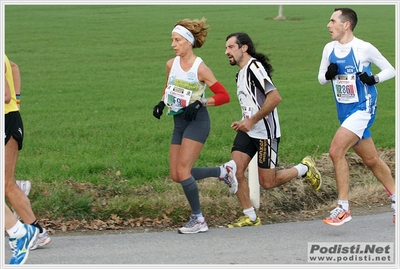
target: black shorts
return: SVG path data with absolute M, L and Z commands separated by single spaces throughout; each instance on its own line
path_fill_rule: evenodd
M 210 125 L 211 125 L 209 116 L 208 111 L 205 107 L 200 108 L 194 121 L 188 122 L 184 119 L 184 113 L 179 114 L 174 116 L 174 128 L 171 141 L 171 144 L 176 144 L 180 145 L 183 138 L 186 138 L 203 143 L 204 144 L 209 135 L 210 131 Z
M 12 137 L 17 141 L 18 145 L 18 150 L 21 150 L 22 148 L 24 132 L 23 131 L 23 123 L 19 111 L 13 111 L 15 112 L 10 112 L 7 114 L 5 114 L 5 146 L 11 137 Z
M 277 167 L 278 163 L 278 150 L 280 138 L 266 139 L 259 139 L 250 137 L 246 132 L 238 131 L 234 140 L 233 146 L 231 151 L 238 151 L 247 154 L 252 159 L 257 152 L 258 154 L 258 159 L 257 161 L 258 167 L 266 169 L 272 169 Z

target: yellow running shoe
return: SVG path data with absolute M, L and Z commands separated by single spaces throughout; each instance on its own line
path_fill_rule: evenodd
M 308 168 L 308 170 L 306 174 L 305 175 L 305 179 L 311 184 L 315 191 L 317 191 L 320 189 L 322 181 L 320 172 L 317 170 L 315 161 L 314 160 L 311 156 L 306 156 L 306 157 L 302 159 L 301 163 L 307 166 Z
M 236 223 L 226 225 L 228 226 L 228 228 L 242 227 L 247 226 L 259 226 L 261 225 L 261 221 L 258 215 L 255 221 L 251 221 L 251 220 L 246 214 L 238 219 Z

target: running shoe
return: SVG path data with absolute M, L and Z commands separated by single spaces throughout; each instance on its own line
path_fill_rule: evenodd
M 253 221 L 246 215 L 245 215 L 241 217 L 236 222 L 232 224 L 227 224 L 228 228 L 242 227 L 249 226 L 259 226 L 261 225 L 261 221 L 258 215 L 255 221 Z
M 24 181 L 26 180 L 16 180 L 16 183 L 26 195 L 27 196 L 29 195 L 31 186 L 31 182 L 28 180 Z
M 306 156 L 306 157 L 302 159 L 301 163 L 307 166 L 308 167 L 308 171 L 307 172 L 304 176 L 306 180 L 310 183 L 315 191 L 317 191 L 320 189 L 322 181 L 320 172 L 317 170 L 315 161 L 314 160 L 311 156 Z
M 23 224 L 26 231 L 25 235 L 21 237 L 17 238 L 9 238 L 9 243 L 11 247 L 12 251 L 12 257 L 10 261 L 10 264 L 23 264 L 25 263 L 27 259 L 29 254 L 30 248 L 34 245 L 39 233 L 39 229 L 32 225 Z
M 192 234 L 201 232 L 205 232 L 209 229 L 208 228 L 206 221 L 200 222 L 196 216 L 192 215 L 190 218 L 190 221 L 183 227 L 178 230 L 179 233 L 182 234 Z
M 396 206 L 395 201 L 392 201 L 391 208 L 394 210 L 392 218 L 394 224 L 396 224 Z
M 339 226 L 351 220 L 352 218 L 350 212 L 350 210 L 344 210 L 341 205 L 337 205 L 337 207 L 330 212 L 330 216 L 324 219 L 323 222 L 326 224 L 334 226 Z
M 31 188 L 31 182 L 27 180 L 28 181 L 22 180 L 16 180 L 16 183 L 19 187 L 25 194 L 27 196 L 28 196 Z M 12 208 L 14 216 L 18 219 L 20 218 L 17 212 Z
M 225 168 L 227 172 L 224 178 L 219 178 L 219 180 L 223 181 L 227 184 L 229 188 L 229 192 L 232 194 L 236 194 L 236 193 L 238 189 L 238 182 L 236 176 L 237 167 L 235 162 L 234 160 L 230 160 L 230 161 L 224 164 L 223 163 L 223 168 Z
M 48 234 L 46 229 L 44 228 L 43 227 L 43 232 L 39 234 L 35 243 L 35 244 L 32 245 L 31 250 L 35 250 L 36 249 L 44 246 L 50 243 L 51 241 L 51 239 Z

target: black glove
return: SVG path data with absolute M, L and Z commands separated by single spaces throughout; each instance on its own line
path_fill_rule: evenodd
M 358 76 L 361 82 L 370 86 L 375 84 L 378 82 L 376 82 L 374 77 L 373 75 L 369 76 L 368 75 L 367 73 L 363 72 L 361 73 L 359 72 L 355 74 L 359 75 Z
M 195 120 L 199 109 L 202 107 L 202 103 L 198 100 L 195 101 L 195 102 L 186 107 L 184 114 L 184 119 L 187 121 L 191 121 Z
M 336 63 L 332 63 L 328 66 L 327 73 L 326 71 L 325 76 L 326 80 L 330 80 L 335 77 L 338 73 L 338 67 Z
M 163 113 L 163 110 L 165 106 L 165 103 L 162 101 L 161 101 L 154 107 L 153 112 L 153 116 L 157 118 L 157 119 L 161 119 L 160 118 Z

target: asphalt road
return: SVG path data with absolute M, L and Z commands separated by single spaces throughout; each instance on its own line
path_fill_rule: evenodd
M 396 227 L 392 222 L 391 213 L 382 213 L 377 215 L 363 216 L 354 216 L 350 222 L 338 227 L 334 227 L 323 224 L 321 220 L 263 225 L 258 227 L 247 227 L 231 229 L 225 228 L 211 228 L 208 232 L 199 234 L 179 234 L 175 231 L 153 232 L 71 236 L 53 235 L 51 244 L 44 248 L 31 251 L 25 267 L 30 265 L 34 268 L 84 268 L 92 264 L 91 268 L 198 268 L 204 267 L 231 268 L 271 268 L 282 265 L 299 265 L 303 268 L 310 268 L 316 265 L 308 262 L 309 242 L 340 244 L 367 242 L 371 243 L 378 242 L 392 243 L 396 247 Z M 11 252 L 6 237 L 4 250 L 6 264 L 11 257 Z M 330 265 L 325 263 L 317 265 L 318 269 Z M 393 268 L 399 261 L 386 264 Z M 342 263 L 341 268 L 347 268 Z

